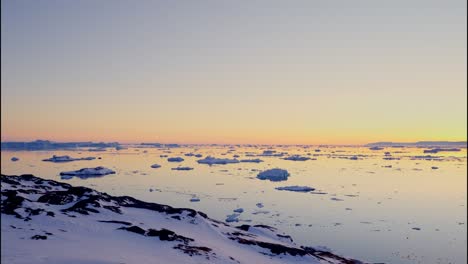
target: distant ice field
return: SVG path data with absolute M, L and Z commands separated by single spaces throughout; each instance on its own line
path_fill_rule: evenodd
M 327 247 L 339 254 L 372 262 L 399 263 L 466 263 L 467 152 L 465 147 L 456 152 L 423 152 L 428 148 L 398 147 L 386 147 L 373 150 L 363 147 L 275 146 L 208 146 L 199 145 L 168 148 L 133 146 L 118 150 L 111 148 L 97 152 L 85 149 L 69 151 L 1 151 L 1 173 L 8 175 L 32 174 L 40 177 L 88 187 L 114 195 L 129 195 L 141 200 L 166 204 L 176 207 L 187 207 L 205 212 L 212 218 L 224 221 L 228 218 L 242 224 L 264 224 L 273 226 L 290 235 L 300 244 Z M 99 177 L 61 177 L 60 173 L 101 166 L 116 172 Z M 260 173 L 272 169 L 286 170 L 290 175 L 283 181 L 262 180 L 257 177 Z M 42 161 L 54 155 L 61 156 L 67 155 L 73 158 L 95 157 L 97 159 L 55 163 Z M 311 191 L 292 191 L 282 188 L 290 186 L 310 187 Z M 168 158 L 183 157 L 183 162 L 169 162 Z M 241 162 L 260 158 L 264 162 Z M 239 208 L 244 210 L 240 213 L 234 211 Z M 192 170 L 174 169 L 187 167 Z M 160 168 L 151 168 L 157 163 Z M 19 160 L 12 161 L 13 156 Z

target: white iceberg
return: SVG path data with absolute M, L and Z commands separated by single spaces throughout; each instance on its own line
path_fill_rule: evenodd
M 282 190 L 298 192 L 308 192 L 313 191 L 316 189 L 311 187 L 305 186 L 285 186 L 283 187 L 277 187 L 274 189 L 278 190 Z
M 261 180 L 280 181 L 285 181 L 290 175 L 287 170 L 280 169 L 278 168 L 274 168 L 276 169 L 272 169 L 261 172 L 257 175 L 257 178 Z
M 212 156 L 208 156 L 203 159 L 197 160 L 198 163 L 203 164 L 213 165 L 214 164 L 222 164 L 224 165 L 230 163 L 239 163 L 239 160 L 235 159 L 223 159 L 211 157 Z

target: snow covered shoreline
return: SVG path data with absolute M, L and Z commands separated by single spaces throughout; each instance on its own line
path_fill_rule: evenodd
M 278 232 L 275 228 L 262 225 L 251 226 L 247 225 L 233 226 L 210 218 L 204 213 L 186 208 L 175 208 L 165 205 L 144 202 L 128 196 L 114 196 L 84 187 L 75 187 L 68 184 L 39 178 L 31 175 L 13 176 L 1 175 L 2 222 L 2 262 L 9 263 L 131 263 L 300 263 L 361 263 L 361 262 L 339 256 L 327 251 L 296 245 L 289 236 Z

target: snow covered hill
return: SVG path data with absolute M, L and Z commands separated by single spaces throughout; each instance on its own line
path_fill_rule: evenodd
M 39 178 L 31 175 L 11 176 L 1 175 L 1 263 L 236 263 L 361 263 L 360 261 L 344 258 L 327 251 L 296 245 L 290 236 L 279 233 L 275 228 L 263 225 L 250 226 L 248 225 L 234 226 L 209 218 L 206 214 L 187 208 L 174 208 L 170 206 L 146 202 L 127 196 L 116 197 L 85 187 L 75 187 L 68 184 Z

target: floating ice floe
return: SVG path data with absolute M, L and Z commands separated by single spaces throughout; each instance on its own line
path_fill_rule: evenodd
M 263 162 L 263 160 L 256 158 L 258 159 L 246 159 L 240 160 L 240 162 L 251 163 L 258 163 Z
M 172 170 L 182 170 L 186 171 L 189 170 L 193 170 L 193 168 L 191 167 L 175 167 L 177 168 L 172 168 Z
M 282 190 L 298 192 L 308 192 L 313 191 L 316 189 L 311 187 L 305 186 L 286 186 L 284 187 L 277 187 L 274 189 L 278 190 Z
M 73 158 L 67 155 L 61 156 L 53 155 L 52 157 L 47 159 L 43 159 L 42 161 L 50 162 L 54 162 L 58 163 L 63 162 L 67 162 L 83 160 L 93 160 L 96 158 L 94 157 L 89 157 L 77 158 Z
M 431 169 L 435 170 L 438 169 L 440 169 L 436 166 L 432 166 Z
M 159 168 L 162 166 L 158 164 L 154 164 L 150 166 L 152 167 L 150 168 Z
M 115 171 L 112 170 L 101 166 L 93 168 L 84 168 L 79 170 L 73 171 L 60 172 L 60 176 L 66 176 L 61 178 L 66 179 L 76 176 L 82 178 L 94 177 L 98 176 L 102 176 L 111 174 L 115 174 Z
M 305 161 L 310 159 L 309 157 L 305 157 L 298 155 L 293 155 L 285 158 L 283 158 L 284 160 L 299 161 Z
M 190 199 L 190 202 L 199 202 L 200 200 L 200 198 L 196 197 L 194 197 Z
M 16 157 L 12 157 L 11 160 L 11 161 L 15 161 L 14 162 L 19 160 L 20 159 Z
M 209 156 L 208 156 L 203 159 L 197 160 L 198 163 L 203 164 L 213 165 L 214 164 L 223 164 L 223 165 L 231 163 L 239 163 L 239 160 L 235 159 L 226 159 L 216 158 Z
M 287 170 L 280 169 L 278 168 L 274 168 L 276 169 L 272 169 L 261 172 L 257 175 L 257 178 L 261 180 L 279 181 L 283 181 L 287 180 L 290 175 Z
M 184 161 L 184 159 L 180 157 L 170 157 L 172 158 L 168 158 L 167 161 L 170 162 L 180 162 Z

